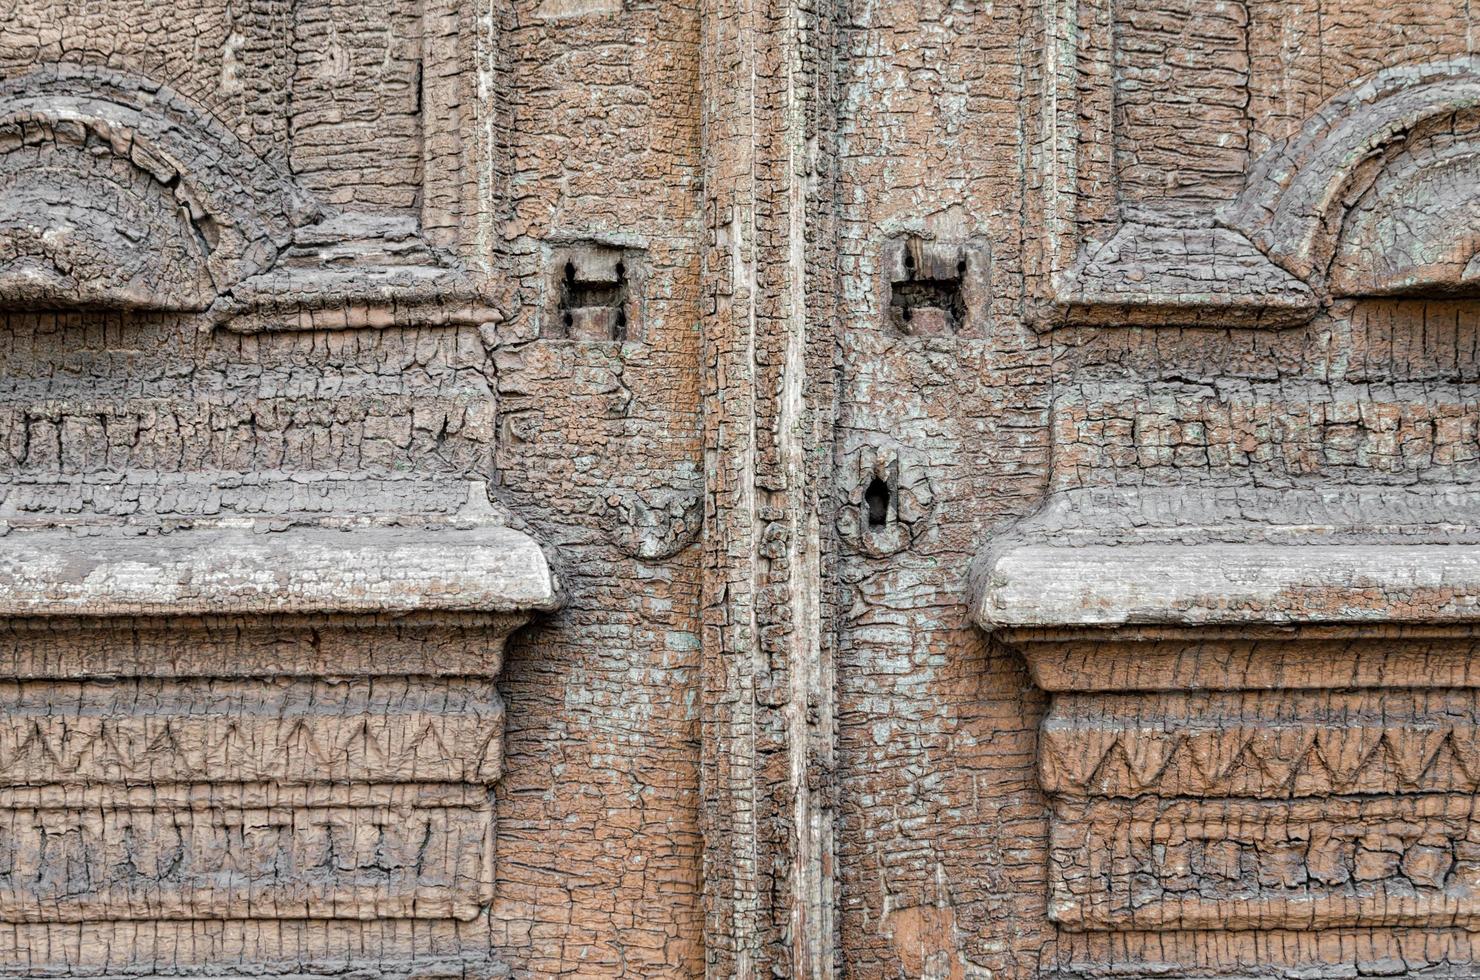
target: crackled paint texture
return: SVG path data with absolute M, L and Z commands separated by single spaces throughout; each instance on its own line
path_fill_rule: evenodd
M 205 0 L 192 4 L 10 0 L 0 33 L 0 641 L 0 976 L 787 977 L 958 980 L 1171 976 L 1299 980 L 1473 975 L 1479 887 L 1480 581 L 1465 550 L 1480 537 L 1480 61 L 1468 3 L 1352 0 Z

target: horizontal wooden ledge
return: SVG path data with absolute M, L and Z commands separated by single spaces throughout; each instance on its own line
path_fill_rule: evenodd
M 982 573 L 983 583 L 974 607 L 974 620 L 985 629 L 1151 625 L 1184 626 L 1253 624 L 1466 622 L 1480 620 L 1480 546 L 1453 544 L 1128 544 L 1061 545 L 1028 543 L 1001 551 Z
M 290 270 L 262 274 L 235 287 L 218 301 L 211 314 L 214 324 L 235 333 L 411 327 L 473 326 L 502 323 L 506 316 L 465 273 L 434 267 L 368 266 L 338 270 Z
M 113 527 L 14 529 L 0 537 L 0 617 L 253 614 L 470 612 L 510 613 L 549 610 L 559 605 L 557 582 L 539 545 L 531 537 L 508 527 L 491 525 L 457 528 L 362 527 L 343 530 L 304 526 L 272 531 L 255 522 L 144 534 Z
M 984 629 L 1039 639 L 1113 627 L 1119 632 L 1236 629 L 1440 628 L 1480 625 L 1480 492 L 1465 486 L 1398 487 L 1340 485 L 1300 489 L 1215 487 L 1087 488 L 1054 492 L 1037 512 L 997 534 L 973 569 L 972 618 Z

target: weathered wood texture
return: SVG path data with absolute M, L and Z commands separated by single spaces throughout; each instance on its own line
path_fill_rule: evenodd
M 823 559 L 830 535 L 822 516 L 830 483 L 826 457 L 832 433 L 833 310 L 832 243 L 827 237 L 834 174 L 822 148 L 831 146 L 828 8 L 747 0 L 741 3 L 707 2 L 702 8 L 705 76 L 705 212 L 703 356 L 706 490 L 704 568 L 703 768 L 706 973 L 716 977 L 832 977 L 835 970 L 834 889 L 834 677 Z
M 1480 55 L 1466 0 L 356 0 L 11 0 L 0 22 L 0 976 L 406 977 L 1279 978 L 1476 975 L 1480 645 Z

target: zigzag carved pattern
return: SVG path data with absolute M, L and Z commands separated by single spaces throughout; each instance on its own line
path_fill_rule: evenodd
M 1040 776 L 1045 792 L 1061 794 L 1126 797 L 1143 795 L 1260 797 L 1277 798 L 1346 794 L 1480 791 L 1480 730 L 1471 725 L 1427 728 L 1411 725 L 1330 727 L 1309 725 L 1242 726 L 1219 729 L 1158 730 L 1146 728 L 1045 726 L 1040 742 Z
M 0 787 L 111 782 L 234 781 L 323 782 L 329 781 L 384 782 L 430 781 L 492 783 L 500 775 L 503 719 L 499 716 L 405 713 L 363 717 L 314 715 L 280 718 L 229 716 L 132 716 L 117 718 L 12 715 L 0 718 Z

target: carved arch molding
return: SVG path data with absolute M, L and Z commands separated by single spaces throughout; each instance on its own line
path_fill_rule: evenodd
M 437 180 L 474 166 L 469 160 L 428 159 L 424 211 L 420 221 L 322 207 L 281 162 L 257 154 L 211 115 L 160 82 L 96 66 L 46 65 L 0 84 L 0 309 L 104 308 L 210 314 L 207 323 L 241 331 L 486 323 L 501 321 L 486 264 L 464 260 L 467 250 L 448 240 L 445 192 Z M 451 113 L 433 105 L 438 121 Z
M 105 69 L 55 65 L 0 84 L 0 303 L 8 307 L 69 305 L 188 311 L 206 310 L 230 286 L 270 267 L 290 241 L 293 229 L 317 217 L 317 209 L 297 191 L 285 171 L 259 158 L 216 121 L 188 105 L 166 87 Z
M 1043 212 L 1052 233 L 1043 258 L 1048 291 L 1036 313 L 1039 325 L 1200 325 L 1284 327 L 1305 323 L 1334 299 L 1380 296 L 1480 297 L 1480 59 L 1472 56 L 1385 69 L 1329 99 L 1292 137 L 1277 142 L 1252 163 L 1239 196 L 1217 208 L 1125 208 L 1123 219 L 1084 215 L 1075 191 L 1090 177 L 1081 151 L 1095 140 L 1112 141 L 1107 123 L 1102 131 L 1065 117 L 1079 103 L 1066 78 L 1078 78 L 1077 72 L 1059 72 L 1049 137 L 1040 165 L 1044 173 Z
M 1339 95 L 1322 107 L 1295 137 L 1263 154 L 1252 169 L 1245 192 L 1218 216 L 1221 224 L 1246 236 L 1269 259 L 1316 290 L 1335 296 L 1480 295 L 1480 110 L 1480 59 L 1464 58 L 1432 64 L 1391 68 Z

